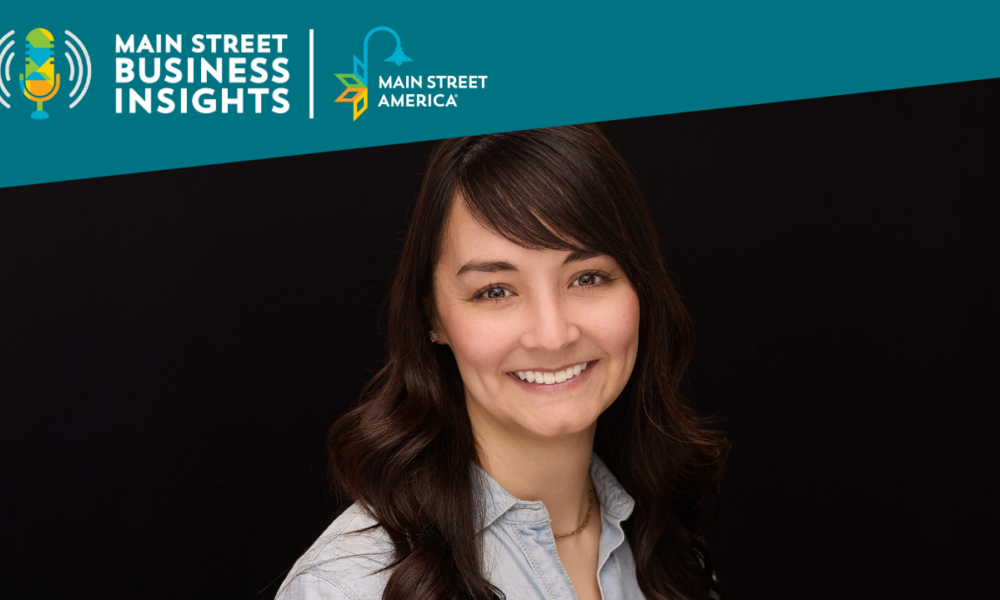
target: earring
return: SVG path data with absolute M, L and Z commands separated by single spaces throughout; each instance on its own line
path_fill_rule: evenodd
M 434 330 L 430 330 L 429 334 L 432 343 L 436 343 L 438 339 L 438 335 Z

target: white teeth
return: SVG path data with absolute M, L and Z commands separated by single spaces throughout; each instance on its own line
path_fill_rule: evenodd
M 587 368 L 588 363 L 582 363 L 558 372 L 518 371 L 516 373 L 519 379 L 530 383 L 549 384 L 561 383 L 578 375 Z

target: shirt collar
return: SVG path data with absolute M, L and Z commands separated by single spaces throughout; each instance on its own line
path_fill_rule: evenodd
M 619 520 L 624 520 L 629 517 L 634 507 L 635 501 L 624 489 L 610 470 L 596 454 L 592 453 L 589 470 L 602 511 Z M 510 494 L 482 469 L 476 466 L 475 471 L 480 477 L 483 523 L 479 531 L 489 526 L 507 511 L 516 506 L 531 507 L 542 504 L 538 502 L 522 501 Z

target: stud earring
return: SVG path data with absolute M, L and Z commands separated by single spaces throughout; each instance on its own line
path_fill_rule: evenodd
M 432 343 L 436 343 L 438 339 L 438 335 L 434 330 L 430 330 L 429 334 Z

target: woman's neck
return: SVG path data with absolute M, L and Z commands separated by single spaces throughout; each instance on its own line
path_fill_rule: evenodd
M 564 533 L 576 530 L 587 513 L 590 481 L 589 474 L 596 424 L 579 433 L 552 439 L 542 439 L 509 431 L 489 419 L 469 412 L 478 445 L 483 469 L 506 491 L 520 500 L 543 502 L 551 519 L 554 532 Z M 596 515 L 597 498 L 595 494 L 591 520 Z

